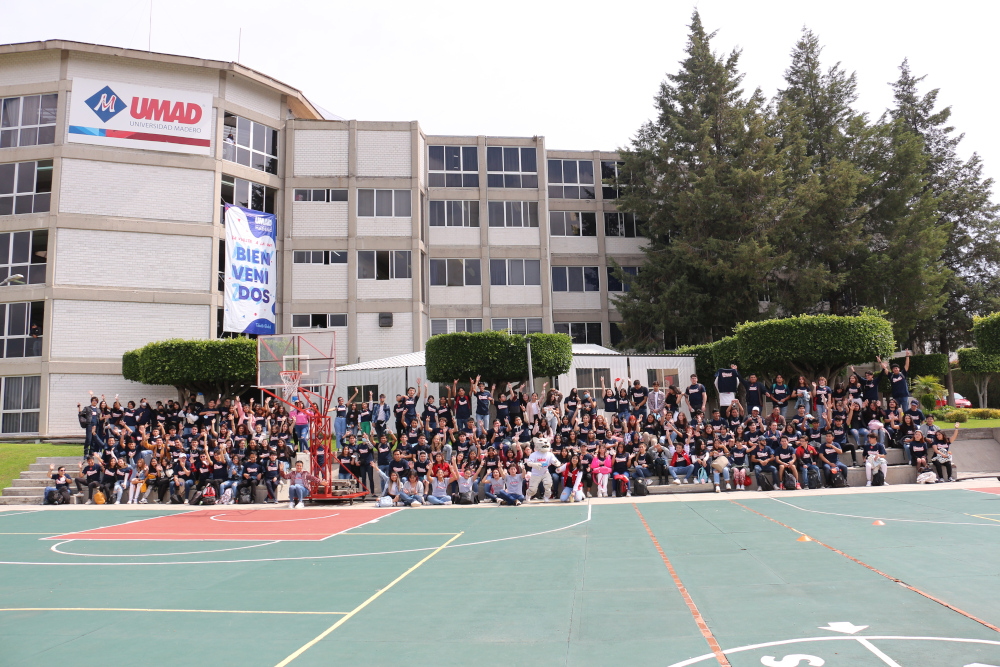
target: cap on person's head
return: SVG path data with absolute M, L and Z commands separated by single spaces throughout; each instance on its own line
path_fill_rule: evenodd
M 753 406 L 751 410 L 751 412 L 755 412 L 759 413 L 760 412 L 760 408 L 757 406 Z

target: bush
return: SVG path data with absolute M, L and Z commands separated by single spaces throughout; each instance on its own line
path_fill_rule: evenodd
M 711 345 L 714 365 L 713 376 L 715 371 L 721 368 L 728 368 L 735 364 L 739 365 L 739 357 L 738 342 L 736 336 L 731 336 L 720 339 Z
M 991 355 L 1000 355 L 1000 311 L 986 316 L 974 318 L 974 325 L 972 330 L 978 347 L 983 353 Z
M 695 372 L 698 376 L 699 382 L 705 385 L 709 398 L 717 397 L 717 392 L 712 381 L 718 368 L 715 362 L 714 349 L 714 343 L 682 346 L 672 351 L 672 354 L 695 356 Z M 680 388 L 688 386 L 689 378 L 679 378 Z
M 142 348 L 124 353 L 122 359 L 122 374 L 126 379 L 152 385 L 170 385 L 176 387 L 184 399 L 186 394 L 203 393 L 208 399 L 220 394 L 224 397 L 232 397 L 253 386 L 256 381 L 257 365 L 257 344 L 255 340 L 240 337 L 236 338 L 209 340 L 190 340 L 174 339 L 150 343 Z
M 951 423 L 957 422 L 960 423 L 966 423 L 969 419 L 969 412 L 965 410 L 953 410 L 955 411 L 946 412 L 943 416 L 943 421 Z
M 1000 409 L 970 409 L 966 411 L 969 415 L 971 419 L 983 420 L 996 419 L 1000 419 Z
M 919 400 L 925 411 L 933 410 L 936 407 L 937 399 L 934 395 L 926 394 L 921 396 Z
M 895 347 L 891 323 L 878 311 L 867 309 L 859 316 L 845 317 L 829 315 L 810 315 L 745 323 L 736 327 L 738 355 L 742 365 L 759 373 L 781 372 L 789 368 L 811 380 L 821 375 L 833 379 L 848 365 L 871 362 L 878 356 L 886 357 L 891 354 Z
M 531 340 L 532 366 L 535 377 L 557 376 L 566 373 L 572 364 L 572 342 L 570 337 L 564 334 L 531 334 L 523 336 L 500 331 L 487 331 L 479 333 L 456 333 L 433 336 L 427 342 L 425 349 L 427 379 L 433 382 L 450 382 L 456 379 L 462 380 L 479 375 L 485 381 L 492 383 L 519 381 L 528 378 L 527 355 L 527 340 Z
M 936 376 L 941 377 L 946 375 L 949 369 L 948 356 L 944 354 L 927 354 L 923 355 L 914 355 L 910 357 L 908 376 L 912 378 L 919 376 Z M 905 363 L 905 358 L 896 359 L 901 365 Z

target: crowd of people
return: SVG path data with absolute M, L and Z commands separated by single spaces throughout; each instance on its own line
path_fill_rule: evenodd
M 357 481 L 356 488 L 384 505 L 411 506 L 487 502 L 516 505 L 534 497 L 570 502 L 596 497 L 646 494 L 649 484 L 714 484 L 714 490 L 787 489 L 846 486 L 848 466 L 864 467 L 868 485 L 886 484 L 886 447 L 898 447 L 919 475 L 934 470 L 935 481 L 954 481 L 950 447 L 958 432 L 945 433 L 909 394 L 906 366 L 884 364 L 880 373 L 852 371 L 846 382 L 798 378 L 789 385 L 781 375 L 768 380 L 751 373 L 744 379 L 736 366 L 719 369 L 712 380 L 720 407 L 709 409 L 709 391 L 694 374 L 685 388 L 617 379 L 597 396 L 574 388 L 564 393 L 544 385 L 541 393 L 525 392 L 525 385 L 488 386 L 477 377 L 460 386 L 456 379 L 437 400 L 420 381 L 390 403 L 385 395 L 339 399 L 331 411 L 335 445 L 328 451 L 337 479 Z M 295 453 L 309 448 L 309 409 L 298 402 L 288 410 L 280 401 L 242 402 L 239 398 L 150 404 L 91 398 L 89 406 L 79 406 L 80 424 L 86 428 L 85 458 L 74 478 L 56 470 L 45 500 L 66 501 L 72 485 L 91 502 L 253 503 L 262 488 L 268 503 L 276 502 L 279 486 L 289 484 L 289 507 L 301 507 L 312 486 L 330 488 L 331 480 L 304 470 Z M 881 380 L 888 380 L 889 396 L 880 396 Z

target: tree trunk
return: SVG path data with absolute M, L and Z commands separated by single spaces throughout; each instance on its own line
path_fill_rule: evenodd
M 972 376 L 973 382 L 976 389 L 979 406 L 982 409 L 987 408 L 988 390 L 988 386 L 992 377 L 991 374 L 985 373 L 984 374 Z
M 946 356 L 947 370 L 945 378 L 945 385 L 947 392 L 947 404 L 952 407 L 955 407 L 954 386 L 951 363 L 950 362 L 950 349 L 949 338 L 946 332 L 942 332 L 939 339 L 940 350 Z

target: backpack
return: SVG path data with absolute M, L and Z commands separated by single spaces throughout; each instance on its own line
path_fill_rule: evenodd
M 175 492 L 170 495 L 170 504 L 183 504 L 184 498 Z
M 221 504 L 229 505 L 233 504 L 234 500 L 232 487 L 225 489 L 221 499 Z
M 701 482 L 708 483 L 708 476 L 705 468 L 699 468 L 697 475 L 697 479 Z
M 783 482 L 783 488 L 786 490 L 795 490 L 797 482 L 795 478 L 791 472 L 786 471 L 784 475 Z
M 935 483 L 937 479 L 937 475 L 933 471 L 924 472 L 917 476 L 916 483 L 921 484 Z
M 452 494 L 452 504 L 463 505 L 469 505 L 474 504 L 474 500 L 472 492 L 459 492 Z M 543 491 L 544 494 L 544 488 Z
M 762 491 L 774 491 L 774 485 L 771 479 L 765 471 L 761 471 L 757 476 L 758 485 Z
M 101 505 L 106 504 L 106 499 L 104 493 L 97 489 L 93 495 L 94 504 Z
M 243 486 L 239 488 L 238 497 L 238 504 L 247 504 L 251 503 L 251 488 L 248 486 Z
M 831 486 L 835 488 L 842 488 L 847 487 L 846 481 L 844 477 L 839 468 L 835 468 L 831 473 Z
M 623 475 L 615 475 L 615 481 L 617 490 L 617 494 L 619 497 L 623 497 L 627 495 L 628 489 L 628 478 Z
M 89 417 L 85 416 L 83 412 L 80 412 L 78 415 L 80 426 L 86 430 L 90 425 L 90 421 Z
M 191 495 L 189 499 L 189 504 L 193 506 L 198 505 L 202 503 L 204 497 L 204 493 L 196 489 Z
M 633 481 L 633 496 L 645 496 L 649 495 L 648 484 L 644 478 L 637 477 Z
M 807 473 L 808 483 L 808 488 L 813 489 L 818 489 L 822 487 L 822 481 L 818 470 L 813 468 L 809 468 Z
M 878 470 L 872 474 L 872 486 L 880 486 L 884 485 L 885 477 L 882 470 Z

